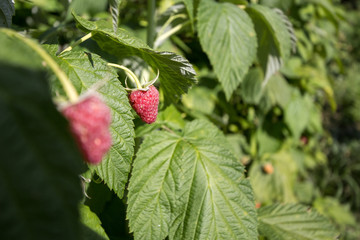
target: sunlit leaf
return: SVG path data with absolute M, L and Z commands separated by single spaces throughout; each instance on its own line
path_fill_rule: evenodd
M 240 9 L 229 3 L 218 3 L 212 0 L 200 2 L 198 10 L 198 24 L 197 24 L 201 46 L 208 56 L 216 74 L 223 87 L 227 99 L 229 100 L 235 90 L 242 81 L 249 68 L 256 56 L 256 52 L 257 42 L 254 28 L 251 20 L 244 10 Z
M 259 231 L 261 235 L 265 236 L 270 240 L 285 240 L 289 239 L 300 240 L 326 240 L 337 239 L 338 234 L 335 230 L 335 228 L 330 222 L 330 221 L 316 212 L 305 207 L 299 204 L 275 204 L 269 206 L 263 207 L 258 210 L 259 222 Z
M 128 212 L 127 216 L 130 222 L 130 228 L 134 233 L 135 239 L 164 239 L 167 235 L 171 239 L 234 239 L 238 238 L 247 239 L 257 239 L 256 221 L 252 191 L 248 180 L 243 178 L 243 168 L 232 153 L 223 135 L 212 125 L 204 121 L 194 121 L 186 125 L 181 136 L 173 133 L 163 132 L 159 133 L 155 132 L 146 137 L 138 152 L 135 160 L 129 187 Z

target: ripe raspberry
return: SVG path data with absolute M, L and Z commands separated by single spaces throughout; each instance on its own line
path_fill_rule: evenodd
M 138 90 L 134 91 L 129 94 L 129 100 L 132 107 L 144 122 L 150 124 L 156 121 L 157 116 L 158 112 L 159 94 L 158 90 L 152 85 L 147 91 L 142 90 Z
M 105 154 L 110 148 L 112 143 L 109 128 L 111 121 L 111 114 L 107 105 L 96 95 L 91 95 L 74 104 L 67 106 L 61 110 L 62 112 L 69 122 L 71 130 L 85 158 L 85 161 L 92 164 L 99 164 Z

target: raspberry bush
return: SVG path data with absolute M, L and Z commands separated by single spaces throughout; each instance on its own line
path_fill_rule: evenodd
M 338 148 L 328 147 L 337 136 L 327 128 L 326 116 L 336 111 L 339 96 L 332 83 L 350 76 L 344 63 L 359 64 L 346 49 L 358 49 L 344 37 L 353 34 L 346 22 L 345 7 L 326 0 L 288 1 L 205 0 L 161 1 L 78 0 L 24 1 L 2 1 L 0 5 L 0 126 L 1 130 L 0 145 L 0 239 L 271 239 L 355 239 L 358 234 L 356 216 L 360 187 L 356 172 L 356 162 L 340 181 L 330 163 Z

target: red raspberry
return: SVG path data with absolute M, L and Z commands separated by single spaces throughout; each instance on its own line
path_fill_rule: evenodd
M 159 97 L 159 93 L 157 89 L 152 85 L 147 91 L 142 90 L 138 90 L 134 91 L 129 94 L 129 100 L 132 107 L 144 122 L 150 124 L 156 121 L 157 116 L 158 112 Z
M 96 95 L 90 95 L 72 105 L 67 106 L 61 110 L 62 112 L 69 122 L 71 130 L 85 158 L 85 161 L 92 164 L 99 164 L 104 156 L 110 148 L 112 143 L 109 128 L 111 121 L 111 115 L 110 110 L 106 104 Z

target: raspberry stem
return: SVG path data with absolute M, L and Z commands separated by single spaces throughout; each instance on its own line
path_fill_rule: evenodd
M 124 70 L 127 76 L 135 83 L 137 88 L 140 89 L 142 89 L 141 83 L 140 82 L 136 75 L 131 70 L 126 67 L 125 66 L 111 63 L 109 63 L 106 65 L 118 68 Z
M 23 36 L 10 29 L 3 29 L 1 30 L 10 36 L 16 37 L 18 39 L 22 41 L 31 48 L 41 57 L 54 73 L 57 77 L 62 85 L 66 94 L 71 102 L 76 102 L 78 98 L 78 94 L 72 83 L 69 79 L 67 75 L 64 73 L 60 67 L 48 53 L 35 42 L 34 41 Z
M 80 44 L 85 41 L 89 39 L 94 35 L 91 32 L 89 33 L 78 40 L 62 51 L 59 55 L 60 55 L 67 51 L 71 51 L 72 49 Z

